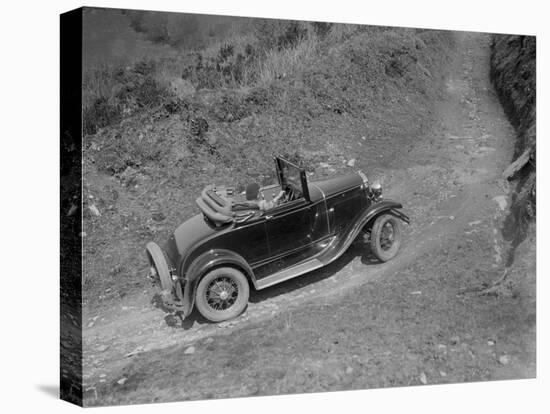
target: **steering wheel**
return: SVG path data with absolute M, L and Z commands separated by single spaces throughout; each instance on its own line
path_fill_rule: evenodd
M 292 186 L 288 186 L 288 193 L 285 192 L 285 193 L 287 197 L 287 201 L 293 201 L 295 197 L 295 190 Z

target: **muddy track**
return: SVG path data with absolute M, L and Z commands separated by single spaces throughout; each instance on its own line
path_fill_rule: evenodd
M 402 155 L 405 168 L 388 170 L 384 180 L 384 187 L 388 189 L 387 197 L 402 201 L 413 222 L 405 230 L 405 239 L 402 250 L 397 258 L 385 264 L 378 263 L 369 255 L 361 241 L 356 241 L 344 256 L 329 266 L 299 278 L 260 292 L 251 292 L 250 303 L 245 314 L 233 321 L 219 324 L 211 324 L 194 314 L 183 323 L 154 305 L 154 290 L 148 290 L 137 295 L 125 298 L 116 307 L 84 316 L 84 376 L 85 388 L 112 380 L 135 354 L 156 350 L 178 344 L 184 345 L 205 337 L 230 334 L 253 323 L 279 317 L 290 309 L 298 309 L 306 303 L 337 303 L 339 297 L 357 286 L 390 276 L 436 247 L 444 246 L 450 236 L 486 231 L 494 233 L 492 249 L 492 267 L 496 270 L 502 269 L 505 246 L 498 229 L 506 209 L 508 186 L 500 175 L 510 161 L 513 149 L 514 132 L 505 117 L 489 80 L 489 35 L 465 33 L 459 35 L 457 51 L 444 87 L 444 97 L 438 106 L 437 121 L 432 131 L 408 153 Z

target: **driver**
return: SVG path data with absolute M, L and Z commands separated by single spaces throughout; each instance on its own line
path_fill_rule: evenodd
M 257 205 L 260 210 L 265 211 L 270 209 L 276 206 L 284 195 L 284 191 L 280 191 L 279 194 L 269 201 L 265 200 L 263 196 L 260 192 L 260 185 L 257 183 L 252 183 L 246 186 L 246 200 Z

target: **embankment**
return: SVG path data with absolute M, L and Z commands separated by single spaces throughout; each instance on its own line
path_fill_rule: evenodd
M 517 137 L 514 161 L 504 172 L 504 176 L 511 181 L 515 181 L 515 189 L 512 195 L 512 205 L 503 230 L 505 236 L 511 243 L 506 266 L 511 266 L 516 256 L 521 256 L 523 262 L 528 256 L 534 263 L 535 255 L 536 184 L 536 38 L 532 36 L 504 35 L 494 35 L 491 50 L 491 79 L 507 114 L 517 133 Z M 519 250 L 521 254 L 516 254 L 516 250 L 525 239 L 529 242 Z M 523 272 L 517 272 L 513 266 L 511 272 L 523 278 Z M 510 280 L 517 280 L 513 275 Z M 530 252 L 527 256 L 524 251 Z

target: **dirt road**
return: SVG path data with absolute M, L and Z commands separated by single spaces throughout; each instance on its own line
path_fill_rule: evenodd
M 459 310 L 451 321 L 444 306 L 468 306 L 474 320 L 479 312 L 487 312 L 489 298 L 476 296 L 467 304 L 469 296 L 461 291 L 498 279 L 504 269 L 507 244 L 500 231 L 507 210 L 509 187 L 500 174 L 510 162 L 513 150 L 514 133 L 505 116 L 489 81 L 489 35 L 465 33 L 459 35 L 457 50 L 436 115 L 437 121 L 432 132 L 408 150 L 401 151 L 384 172 L 383 184 L 387 191 L 386 197 L 401 200 L 412 221 L 406 232 L 402 250 L 396 260 L 383 264 L 377 263 L 365 251 L 362 241 L 356 241 L 345 255 L 330 266 L 261 292 L 252 292 L 249 306 L 245 314 L 233 321 L 213 325 L 194 314 L 183 323 L 154 305 L 152 289 L 126 298 L 112 308 L 84 315 L 84 389 L 91 404 L 104 404 L 103 396 L 108 393 L 112 402 L 125 401 L 116 396 L 118 380 L 140 370 L 142 375 L 134 378 L 132 391 L 149 387 L 152 380 L 143 365 L 151 358 L 166 355 L 161 365 L 171 363 L 169 358 L 190 346 L 205 343 L 231 341 L 241 336 L 252 335 L 256 328 L 286 321 L 287 330 L 293 324 L 288 315 L 310 315 L 312 309 L 326 309 L 343 320 L 351 295 L 359 291 L 365 292 L 364 302 L 377 303 L 386 298 L 379 311 L 396 323 L 402 315 L 415 313 L 418 305 L 425 314 L 415 321 L 416 329 L 410 332 L 427 332 L 433 323 L 458 328 L 468 325 Z M 440 375 L 446 381 L 534 376 L 534 325 L 509 343 L 508 354 L 526 348 L 522 364 L 514 365 L 503 360 L 498 362 L 499 354 L 489 350 L 490 359 L 455 360 L 455 365 L 479 364 L 480 376 Z M 493 346 L 498 323 L 492 320 L 494 330 L 488 329 L 482 322 L 470 326 L 470 355 L 485 355 L 485 348 Z M 204 392 L 193 393 L 193 386 L 189 386 L 187 394 L 162 394 L 161 399 L 196 398 L 251 394 L 221 387 L 215 395 Z M 294 385 L 290 388 L 273 388 L 270 392 L 285 391 L 320 390 L 325 388 Z M 397 385 L 402 382 L 353 382 L 349 387 Z M 378 355 L 393 347 L 380 343 L 368 348 L 369 355 Z M 375 329 L 373 336 L 381 336 L 400 325 L 385 325 Z M 401 368 L 387 363 L 384 372 L 398 376 Z M 426 362 L 414 361 L 412 369 L 420 370 Z M 533 318 L 534 303 L 524 310 Z M 494 374 L 492 363 L 496 369 L 504 369 L 506 373 Z M 211 364 L 217 357 L 212 352 L 208 357 Z M 408 334 L 408 328 L 398 331 L 403 336 Z M 146 392 L 139 401 L 149 401 Z M 121 395 L 130 391 L 120 387 Z M 448 340 L 448 348 L 457 341 Z M 411 302 L 416 297 L 421 302 Z

